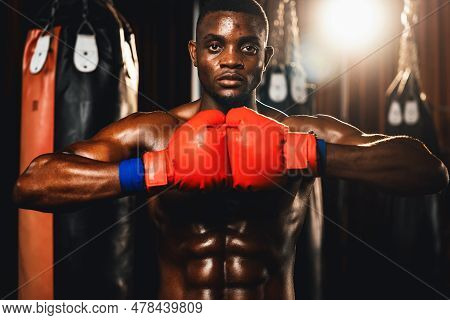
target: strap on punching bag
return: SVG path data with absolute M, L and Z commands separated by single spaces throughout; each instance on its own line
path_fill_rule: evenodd
M 94 29 L 87 17 L 88 13 L 88 4 L 87 0 L 82 0 L 83 6 L 82 21 L 77 31 L 76 39 L 73 57 L 75 68 L 80 72 L 86 73 L 95 71 L 98 65 L 99 59 L 98 49 L 96 41 L 96 34 Z M 84 32 L 88 30 L 88 33 Z

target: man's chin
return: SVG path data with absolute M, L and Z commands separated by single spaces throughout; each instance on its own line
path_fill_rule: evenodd
M 249 95 L 247 94 L 239 94 L 237 95 L 216 95 L 214 98 L 219 104 L 228 109 L 236 107 L 240 107 L 244 105 L 248 101 Z

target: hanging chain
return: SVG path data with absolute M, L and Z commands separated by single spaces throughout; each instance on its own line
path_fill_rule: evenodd
M 50 16 L 46 25 L 44 29 L 45 31 L 49 31 L 53 29 L 54 26 L 56 13 L 59 7 L 59 0 L 53 0 L 50 9 Z
M 286 24 L 286 29 L 287 36 L 286 38 L 285 63 L 290 65 L 294 67 L 300 67 L 300 41 L 298 21 L 297 8 L 297 4 L 296 0 L 291 0 L 289 3 L 289 11 L 288 18 Z
M 285 3 L 290 0 L 280 0 L 277 10 L 277 16 L 274 20 L 273 25 L 273 31 L 270 36 L 270 43 L 274 48 L 274 55 L 271 61 L 271 66 L 276 66 L 285 65 L 284 56 L 284 34 L 284 28 Z
M 82 11 L 82 18 L 84 22 L 87 21 L 88 13 L 89 13 L 88 10 L 88 0 L 83 0 L 82 3 L 83 6 Z
M 283 66 L 290 65 L 300 67 L 300 41 L 297 10 L 297 0 L 280 0 L 276 11 L 277 15 L 273 23 L 273 28 L 269 40 L 270 44 L 275 48 L 275 52 L 271 62 L 271 66 Z
M 411 70 L 411 72 L 415 77 L 420 84 L 420 77 L 417 44 L 415 39 L 415 35 L 412 26 L 417 23 L 418 19 L 418 0 L 404 0 L 404 9 L 401 15 L 401 20 L 404 27 L 404 31 L 401 38 L 400 42 L 399 57 L 398 67 L 398 71 L 404 71 L 407 69 Z

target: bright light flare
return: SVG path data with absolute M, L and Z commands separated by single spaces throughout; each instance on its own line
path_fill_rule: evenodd
M 352 48 L 364 46 L 372 43 L 377 36 L 382 24 L 382 13 L 376 0 L 324 0 L 322 8 L 320 12 L 323 31 L 328 38 L 336 45 L 348 48 Z

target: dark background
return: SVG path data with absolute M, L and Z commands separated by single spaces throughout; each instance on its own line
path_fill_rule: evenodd
M 139 109 L 145 111 L 154 110 L 155 106 L 145 95 L 165 107 L 171 107 L 190 100 L 190 78 L 191 68 L 186 47 L 192 33 L 192 2 L 171 0 L 155 1 L 115 0 L 116 6 L 132 24 L 136 35 L 140 67 L 140 86 Z M 7 0 L 5 5 L 2 0 L 0 6 L 1 51 L 0 95 L 2 99 L 2 112 L 0 134 L 5 145 L 3 149 L 0 197 L 0 211 L 2 215 L 0 226 L 0 293 L 2 297 L 17 287 L 17 209 L 11 201 L 11 189 L 18 174 L 21 78 L 21 62 L 25 35 L 31 23 L 6 5 L 10 6 L 33 19 L 48 2 L 41 0 Z M 325 221 L 323 293 L 324 298 L 443 298 L 428 287 L 334 225 Z M 419 25 L 417 31 L 423 90 L 427 94 L 438 135 L 442 160 L 450 166 L 450 108 L 449 104 L 450 82 L 448 78 L 450 74 L 450 31 L 448 18 L 450 10 L 448 6 Z M 350 71 L 351 92 L 350 101 L 350 122 L 368 133 L 384 132 L 385 92 L 396 73 L 398 41 L 394 41 Z M 338 213 L 329 206 L 326 214 L 347 229 L 382 253 L 389 256 L 389 243 L 383 242 L 384 227 L 376 222 L 381 215 L 374 189 L 351 184 L 346 200 L 348 204 L 347 214 Z M 446 295 L 450 295 L 450 222 L 450 196 L 447 188 L 440 196 L 440 232 L 442 251 L 439 264 L 440 276 L 432 285 Z M 315 96 L 318 112 L 339 117 L 340 81 L 335 81 L 320 89 Z M 299 0 L 299 15 L 302 34 L 314 28 L 311 19 L 317 2 L 313 0 Z M 402 0 L 389 0 L 390 10 L 389 16 L 392 21 L 392 32 L 386 35 L 386 40 L 402 30 L 399 17 L 402 10 Z M 421 0 L 420 5 L 420 17 L 445 3 L 445 0 Z M 406 286 L 410 294 L 397 295 L 393 294 L 398 286 Z M 358 61 L 363 55 L 351 57 L 351 63 Z

